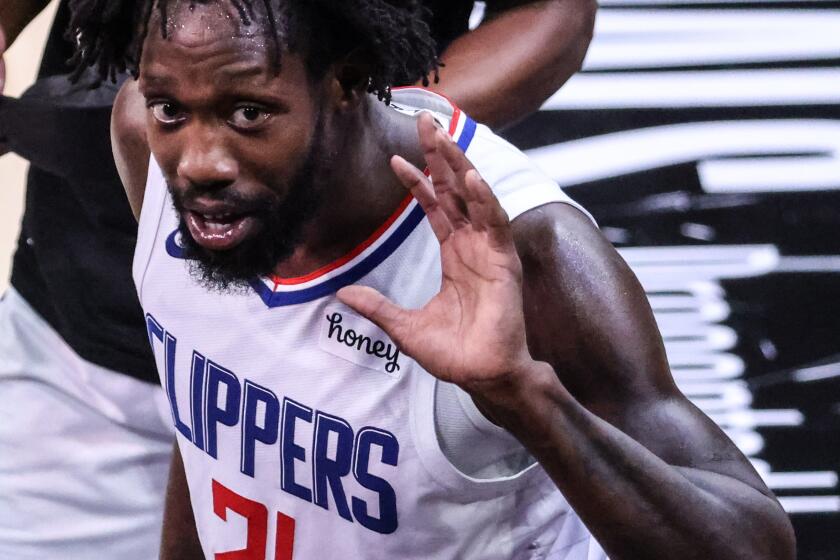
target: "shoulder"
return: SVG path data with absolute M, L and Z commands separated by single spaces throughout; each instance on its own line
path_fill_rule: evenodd
M 568 266 L 572 263 L 585 264 L 589 267 L 596 265 L 599 260 L 606 258 L 610 260 L 620 257 L 615 249 L 606 239 L 586 212 L 564 194 L 564 200 L 544 204 L 518 214 L 511 224 L 520 258 L 540 262 L 542 267 L 548 271 Z
M 542 204 L 520 214 L 511 222 L 515 243 L 526 274 L 524 280 L 526 284 L 551 286 L 556 293 L 569 290 L 586 294 L 586 305 L 593 311 L 596 303 L 602 300 L 605 305 L 618 304 L 612 300 L 627 292 L 627 285 L 631 284 L 643 295 L 634 276 L 616 250 L 603 235 L 588 214 L 569 200 Z
M 482 177 L 488 184 L 513 223 L 514 231 L 521 230 L 523 239 L 527 239 L 539 232 L 542 236 L 556 232 L 565 225 L 578 224 L 587 231 L 600 237 L 600 233 L 588 213 L 568 196 L 549 175 L 541 169 L 524 153 L 484 125 L 478 125 L 466 152 L 467 157 Z
M 120 90 L 115 100 L 111 120 L 111 137 L 114 159 L 135 217 L 139 217 L 142 205 L 150 154 L 146 137 L 146 114 L 144 98 L 138 89 L 136 80 L 129 79 Z

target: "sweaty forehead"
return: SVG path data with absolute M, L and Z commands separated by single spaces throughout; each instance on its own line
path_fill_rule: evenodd
M 269 50 L 274 48 L 265 17 L 255 10 L 244 17 L 229 0 L 211 0 L 205 3 L 172 2 L 162 11 L 157 3 L 148 22 L 149 29 L 144 46 L 139 73 L 149 81 L 168 75 L 171 80 L 173 70 L 185 80 L 194 71 L 217 73 L 242 71 L 252 75 L 256 72 L 267 76 L 275 74 L 270 67 Z
M 269 27 L 265 15 L 254 8 L 243 13 L 235 7 L 234 3 L 228 0 L 211 0 L 207 2 L 169 2 L 165 13 L 166 21 L 161 21 L 164 16 L 160 9 L 153 10 L 149 22 L 149 39 L 162 39 L 165 28 L 166 40 L 178 46 L 189 48 L 205 47 L 218 42 L 235 42 L 258 51 L 264 50 L 267 46 Z

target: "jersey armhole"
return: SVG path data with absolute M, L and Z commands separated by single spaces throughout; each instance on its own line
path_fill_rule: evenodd
M 524 489 L 545 480 L 546 475 L 537 462 L 512 475 L 493 478 L 476 478 L 463 473 L 456 468 L 446 456 L 439 442 L 435 426 L 435 388 L 437 380 L 418 366 L 418 371 L 412 372 L 411 404 L 409 413 L 412 433 L 421 464 L 429 475 L 443 488 L 458 495 L 465 502 L 485 500 L 508 493 L 517 489 Z M 485 418 L 477 409 L 482 423 L 489 423 L 494 429 L 503 430 Z
M 481 432 L 486 434 L 513 440 L 516 440 L 508 431 L 494 423 L 482 413 L 468 393 L 456 386 L 454 392 L 463 412 L 476 429 Z

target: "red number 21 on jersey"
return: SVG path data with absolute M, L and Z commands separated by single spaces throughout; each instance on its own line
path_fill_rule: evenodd
M 215 560 L 266 560 L 266 549 L 268 525 L 268 511 L 265 505 L 246 498 L 229 489 L 217 481 L 212 480 L 212 489 L 214 513 L 223 520 L 227 521 L 227 511 L 230 510 L 247 519 L 247 533 L 246 548 L 234 551 L 229 551 L 215 554 Z M 279 512 L 277 516 L 274 560 L 292 560 L 295 523 L 294 519 Z

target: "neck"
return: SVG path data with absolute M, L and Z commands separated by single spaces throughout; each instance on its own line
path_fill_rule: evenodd
M 303 242 L 289 258 L 278 264 L 274 274 L 287 278 L 306 275 L 342 257 L 370 237 L 397 209 L 408 193 L 391 170 L 389 161 L 392 155 L 399 154 L 419 167 L 423 166 L 423 159 L 417 136 L 415 120 L 389 108 L 372 96 L 367 96 L 352 115 L 332 116 L 343 121 L 333 124 L 333 128 L 342 131 L 340 138 L 330 138 L 324 148 L 336 155 L 330 165 L 317 171 L 320 176 L 317 182 L 325 188 L 321 207 L 304 230 Z

